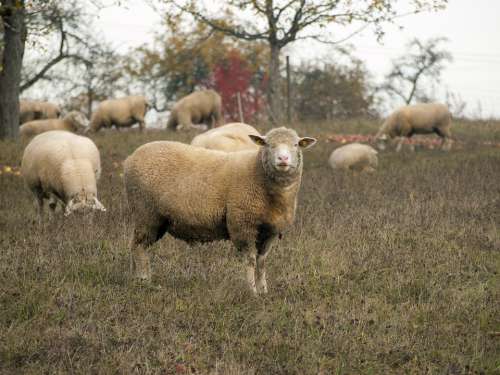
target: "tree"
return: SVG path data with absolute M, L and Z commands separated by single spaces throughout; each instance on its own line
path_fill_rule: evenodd
M 322 64 L 304 65 L 294 73 L 296 90 L 297 93 L 294 100 L 298 115 L 300 120 L 329 120 L 333 118 L 346 118 L 372 116 L 377 114 L 373 107 L 375 103 L 374 90 L 370 84 L 368 74 L 360 60 L 354 60 L 350 63 L 341 65 L 332 63 Z
M 222 33 L 212 31 L 206 25 L 199 23 L 189 27 L 177 24 L 168 27 L 168 31 L 160 33 L 157 38 L 157 45 L 153 47 L 144 46 L 130 53 L 125 65 L 125 73 L 130 77 L 129 81 L 138 83 L 141 91 L 146 92 L 150 95 L 153 106 L 157 111 L 164 111 L 169 103 L 198 89 L 214 88 L 222 96 L 225 115 L 236 121 L 238 112 L 236 99 L 238 91 L 242 100 L 244 113 L 247 118 L 255 115 L 263 103 L 263 93 L 267 80 L 265 65 L 267 54 L 265 45 L 259 42 L 245 43 L 232 39 Z
M 422 42 L 417 39 L 411 40 L 407 45 L 407 52 L 402 56 L 396 59 L 392 63 L 392 69 L 386 77 L 386 82 L 382 87 L 392 96 L 396 96 L 402 99 L 406 104 L 410 104 L 414 99 L 425 102 L 430 100 L 430 96 L 418 85 L 422 80 L 427 79 L 434 83 L 438 83 L 446 62 L 451 62 L 452 58 L 451 54 L 440 46 L 448 40 L 445 38 L 433 38 L 426 42 Z
M 202 6 L 203 2 L 195 0 L 162 0 L 169 6 L 167 16 L 174 19 L 180 15 L 190 15 L 198 21 L 207 25 L 212 29 L 240 40 L 266 42 L 269 48 L 269 59 L 268 66 L 269 74 L 268 97 L 271 118 L 274 122 L 282 120 L 282 105 L 280 95 L 280 57 L 282 49 L 286 46 L 300 39 L 314 39 L 324 42 L 334 42 L 331 38 L 325 37 L 324 28 L 333 25 L 343 26 L 374 24 L 376 33 L 379 37 L 383 35 L 382 25 L 398 16 L 396 9 L 397 0 L 362 0 L 354 2 L 350 0 L 226 0 L 218 11 Z M 417 12 L 425 10 L 442 8 L 448 0 L 420 0 L 411 3 L 410 12 Z
M 21 93 L 34 85 L 41 79 L 50 80 L 50 71 L 59 63 L 69 60 L 75 64 L 92 65 L 88 57 L 90 53 L 96 54 L 94 50 L 99 50 L 99 44 L 92 35 L 91 28 L 91 22 L 86 13 L 85 2 L 74 0 L 60 2 L 49 2 L 42 11 L 34 12 L 27 18 L 27 23 L 30 44 L 45 47 L 33 49 L 33 53 L 25 56 L 22 73 L 22 79 L 20 89 Z M 44 46 L 44 41 L 51 41 L 48 46 Z M 41 49 L 46 51 L 43 53 L 39 51 Z M 55 39 L 58 43 L 52 43 Z
M 19 94 L 41 80 L 49 79 L 48 72 L 62 61 L 70 59 L 90 63 L 83 57 L 82 50 L 91 48 L 88 30 L 93 26 L 87 21 L 82 2 L 78 0 L 74 0 L 62 2 L 47 0 L 0 0 L 0 55 L 2 59 L 0 69 L 0 139 L 7 138 L 14 138 L 18 137 L 19 115 Z M 41 40 L 51 40 L 55 32 L 59 34 L 59 41 L 58 50 L 54 53 L 49 49 L 47 60 L 35 58 L 25 65 L 24 71 L 22 70 L 23 62 L 26 58 L 25 45 L 38 47 Z M 93 6 L 99 6 L 99 0 L 91 0 Z M 42 48 L 32 48 L 32 50 L 41 50 Z
M 21 69 L 26 37 L 24 1 L 14 0 L 1 0 L 0 11 L 1 17 L 0 28 L 2 56 L 0 71 L 0 139 L 9 138 L 16 138 L 18 135 L 19 113 L 19 84 L 21 76 Z

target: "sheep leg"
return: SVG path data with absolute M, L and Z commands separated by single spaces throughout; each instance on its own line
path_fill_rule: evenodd
M 139 131 L 142 132 L 143 132 L 144 128 L 145 128 L 145 122 L 143 121 L 139 121 Z
M 396 150 L 396 152 L 400 152 L 403 146 L 403 144 L 405 139 L 404 137 L 400 137 L 400 138 L 397 145 Z
M 37 194 L 36 193 L 35 199 L 35 203 L 37 207 L 38 221 L 39 226 L 41 226 L 43 222 L 43 210 L 44 202 L 43 195 Z
M 55 197 L 53 196 L 52 195 L 49 199 L 49 219 L 51 220 L 53 219 L 55 215 L 55 211 L 57 207 L 57 201 Z
M 265 261 L 266 261 L 267 253 L 263 254 L 258 254 L 257 259 L 257 280 L 256 284 L 257 288 L 260 293 L 266 293 L 268 292 L 266 276 Z
M 442 140 L 441 145 L 441 149 L 444 151 L 449 151 L 451 148 L 451 133 L 448 128 L 444 128 L 442 129 L 436 127 L 434 130 L 437 134 Z
M 267 255 L 272 244 L 274 242 L 275 236 L 271 234 L 265 235 L 262 231 L 261 234 L 264 234 L 263 238 L 257 241 L 257 267 L 256 271 L 257 279 L 256 285 L 259 292 L 262 293 L 267 293 L 268 291 L 266 277 L 266 271 L 265 266 Z
M 155 242 L 156 234 L 148 230 L 138 230 L 137 227 L 134 231 L 134 235 L 131 242 L 131 265 L 132 271 L 135 277 L 140 280 L 147 281 L 151 281 L 151 269 L 150 258 L 147 252 L 147 248 L 151 246 Z
M 246 278 L 252 292 L 256 295 L 257 293 L 256 283 L 255 279 L 256 261 L 256 256 L 255 252 L 251 251 L 249 251 L 246 255 Z

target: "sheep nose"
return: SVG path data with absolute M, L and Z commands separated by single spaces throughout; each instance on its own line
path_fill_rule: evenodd
M 284 162 L 289 160 L 289 157 L 286 155 L 279 155 L 278 157 L 279 161 L 283 161 Z

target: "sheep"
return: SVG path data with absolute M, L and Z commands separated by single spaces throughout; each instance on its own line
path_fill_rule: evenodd
M 89 138 L 77 135 L 67 131 L 53 130 L 45 132 L 34 137 L 24 150 L 21 166 L 21 173 L 27 186 L 33 194 L 38 205 L 39 224 L 42 223 L 44 200 L 48 198 L 51 214 L 55 211 L 58 200 L 62 204 L 66 217 L 73 212 L 88 208 L 96 210 L 107 211 L 98 199 L 96 185 L 101 173 L 99 150 Z
M 42 119 L 54 119 L 59 117 L 61 113 L 60 108 L 55 104 L 47 102 L 40 101 L 24 100 L 20 100 L 19 116 L 20 124 L 35 120 Z
M 167 129 L 176 130 L 184 128 L 193 128 L 205 130 L 209 128 L 215 127 L 220 125 L 222 119 L 221 112 L 222 103 L 220 95 L 213 90 L 202 90 L 190 94 L 181 99 L 173 106 L 167 125 Z M 204 124 L 206 125 L 196 126 L 192 124 Z
M 73 132 L 84 131 L 88 125 L 88 120 L 83 113 L 76 111 L 71 111 L 63 118 L 56 119 L 36 120 L 24 123 L 20 128 L 20 135 L 23 137 L 30 137 L 51 130 L 64 130 Z
M 451 133 L 450 129 L 451 125 L 451 114 L 446 105 L 435 103 L 425 103 L 423 104 L 409 105 L 400 108 L 391 114 L 384 122 L 376 135 L 377 146 L 380 150 L 384 150 L 388 138 L 401 137 L 396 149 L 399 153 L 401 149 L 404 141 L 404 137 L 410 138 L 415 134 L 428 134 L 435 133 L 442 138 L 442 150 L 450 150 Z
M 293 223 L 297 204 L 297 194 L 301 183 L 302 169 L 302 149 L 311 147 L 317 140 L 308 137 L 300 138 L 294 130 L 282 127 L 273 129 L 264 136 L 248 135 L 259 146 L 259 150 L 230 153 L 196 147 L 176 142 L 164 141 L 151 142 L 140 147 L 125 160 L 124 177 L 126 194 L 135 228 L 130 246 L 133 272 L 136 278 L 147 281 L 151 280 L 151 269 L 148 248 L 168 232 L 175 237 L 190 242 L 208 242 L 225 239 L 230 240 L 244 257 L 246 264 L 246 279 L 253 293 L 268 292 L 265 271 L 265 260 L 271 245 L 284 229 Z M 254 277 L 257 271 L 257 283 Z
M 368 145 L 357 143 L 352 143 L 341 147 L 340 147 L 333 151 L 329 158 L 329 165 L 335 170 L 351 170 L 357 172 L 374 172 L 378 164 L 377 151 Z
M 250 134 L 259 136 L 260 134 L 256 129 L 249 125 L 242 123 L 230 123 L 207 131 L 194 137 L 191 143 L 191 145 L 208 149 L 232 152 L 246 150 L 257 150 L 258 146 L 249 138 Z
M 117 129 L 121 127 L 130 127 L 138 122 L 141 133 L 145 127 L 145 123 L 144 119 L 147 112 L 151 107 L 150 104 L 144 96 L 128 96 L 123 98 L 104 100 L 106 101 L 101 102 L 96 111 L 92 114 L 90 126 L 88 131 L 92 133 L 97 132 L 100 128 L 105 127 L 111 128 L 114 125 Z

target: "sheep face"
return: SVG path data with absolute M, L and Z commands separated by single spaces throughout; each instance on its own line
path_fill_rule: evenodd
M 387 147 L 387 144 L 389 140 L 389 137 L 385 134 L 383 134 L 376 138 L 376 146 L 380 151 L 384 151 Z
M 70 199 L 70 200 L 66 206 L 65 211 L 65 216 L 67 216 L 74 212 L 78 211 L 95 210 L 102 211 L 106 211 L 106 209 L 94 194 L 89 194 L 83 191 L 81 191 Z
M 89 124 L 89 120 L 87 118 L 83 113 L 76 111 L 71 111 L 66 117 L 67 119 L 73 123 L 77 131 L 80 131 L 85 132 L 88 128 Z
M 262 158 L 265 168 L 278 173 L 287 174 L 292 174 L 300 168 L 302 164 L 302 154 L 301 150 L 312 146 L 316 143 L 316 139 L 307 137 L 300 138 L 294 130 L 281 127 L 282 128 L 273 129 L 264 136 L 253 135 L 249 135 L 253 142 L 259 146 L 263 147 L 262 152 Z

